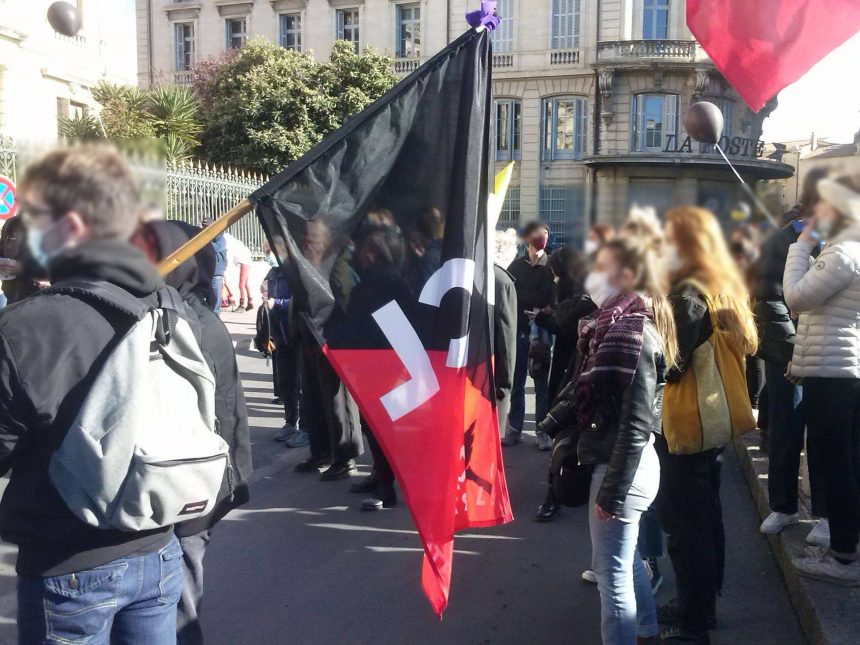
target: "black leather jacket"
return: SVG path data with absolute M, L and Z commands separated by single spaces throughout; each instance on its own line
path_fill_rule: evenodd
M 607 471 L 596 501 L 601 508 L 612 514 L 620 513 L 634 478 L 643 450 L 648 444 L 651 434 L 661 432 L 662 399 L 665 382 L 665 366 L 660 339 L 653 324 L 647 322 L 644 329 L 642 349 L 632 384 L 622 392 L 611 393 L 607 392 L 602 396 L 592 421 L 580 430 L 577 447 L 580 464 L 608 463 Z

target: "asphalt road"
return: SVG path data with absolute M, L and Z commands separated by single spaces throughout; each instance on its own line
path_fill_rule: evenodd
M 306 456 L 305 449 L 289 450 L 271 440 L 280 422 L 278 409 L 271 405 L 270 383 L 265 361 L 241 351 L 240 360 L 253 419 L 254 455 L 257 467 L 250 505 L 233 513 L 217 527 L 207 560 L 207 594 L 203 610 L 207 639 L 211 644 L 451 643 L 464 644 L 599 643 L 599 599 L 596 587 L 579 580 L 590 559 L 586 509 L 568 509 L 552 524 L 538 524 L 531 519 L 544 494 L 546 454 L 537 451 L 531 438 L 503 453 L 516 521 L 506 526 L 474 531 L 457 537 L 450 604 L 441 623 L 435 618 L 420 589 L 421 546 L 405 505 L 376 514 L 359 511 L 361 496 L 348 492 L 349 481 L 321 482 L 314 476 L 292 473 L 292 465 Z M 719 606 L 720 627 L 711 634 L 714 645 L 765 644 L 795 645 L 805 642 L 779 571 L 766 540 L 757 532 L 757 514 L 733 454 L 726 454 L 723 497 L 729 541 L 726 587 Z M 672 598 L 671 565 L 666 558 L 662 561 L 668 580 L 657 601 Z M 358 476 L 369 472 L 366 458 Z
M 589 565 L 590 555 L 586 509 L 566 509 L 555 522 L 545 525 L 532 522 L 532 515 L 543 496 L 546 453 L 539 453 L 530 440 L 505 451 L 505 465 L 516 521 L 506 526 L 474 531 L 456 538 L 453 582 L 449 607 L 442 622 L 436 620 L 420 589 L 421 546 L 405 506 L 370 514 L 357 509 L 362 497 L 348 492 L 349 481 L 322 483 L 315 476 L 294 474 L 291 466 L 306 456 L 304 449 L 290 450 L 271 440 L 280 427 L 281 413 L 271 403 L 271 377 L 264 359 L 240 349 L 239 356 L 251 418 L 255 471 L 250 504 L 230 515 L 217 526 L 206 562 L 206 593 L 203 610 L 207 642 L 211 645 L 351 644 L 468 644 L 599 643 L 599 598 L 595 587 L 579 580 L 580 571 Z M 805 643 L 768 544 L 758 532 L 756 512 L 733 454 L 726 454 L 723 496 L 729 544 L 725 593 L 718 606 L 719 628 L 711 633 L 714 645 L 791 645 Z M 0 543 L 0 643 L 15 643 L 14 547 Z M 230 323 L 238 337 L 252 333 L 253 316 L 248 314 Z M 658 596 L 660 602 L 672 597 L 670 578 Z M 671 579 L 671 568 L 666 557 L 662 567 Z M 366 458 L 359 474 L 369 472 Z

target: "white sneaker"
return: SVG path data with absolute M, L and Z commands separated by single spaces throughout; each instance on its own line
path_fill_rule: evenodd
M 552 440 L 549 435 L 543 432 L 538 431 L 536 434 L 536 440 L 538 449 L 542 451 L 548 451 L 552 449 Z
M 812 578 L 844 586 L 860 586 L 860 562 L 854 561 L 846 565 L 837 561 L 827 549 L 801 558 L 792 559 L 793 564 L 801 574 Z
M 296 427 L 289 424 L 285 424 L 281 430 L 275 435 L 274 440 L 281 442 L 285 442 L 294 434 L 299 430 Z
M 594 571 L 589 569 L 582 572 L 581 576 L 582 580 L 593 584 L 597 583 L 596 575 Z
M 786 526 L 800 522 L 798 513 L 792 514 L 788 514 L 777 512 L 771 512 L 762 523 L 760 527 L 760 532 L 766 534 L 775 534 L 780 533 Z
M 807 543 L 817 546 L 826 547 L 830 547 L 830 536 L 829 521 L 826 519 L 820 519 L 809 533 L 807 534 L 806 539 Z

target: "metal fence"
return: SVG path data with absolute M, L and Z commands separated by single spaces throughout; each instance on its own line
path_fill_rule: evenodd
M 142 158 L 130 158 L 130 164 L 138 181 L 144 202 L 162 211 L 165 219 L 176 219 L 199 225 L 204 217 L 216 218 L 247 197 L 269 179 L 263 175 L 231 168 L 210 166 L 196 161 L 192 162 L 164 163 Z M 263 257 L 262 246 L 265 236 L 257 218 L 253 214 L 249 214 L 230 228 L 229 232 L 246 244 L 255 256 Z M 14 139 L 0 133 L 0 173 L 16 181 L 18 157 L 18 150 Z
M 0 174 L 8 177 L 16 182 L 16 165 L 17 157 L 16 148 L 14 140 L 10 137 L 0 134 Z
M 234 206 L 267 181 L 267 177 L 260 174 L 241 171 L 230 168 L 209 166 L 198 162 L 181 162 L 168 165 L 165 183 L 165 218 L 177 219 L 198 225 L 204 217 L 216 218 Z M 254 255 L 262 257 L 262 246 L 265 236 L 257 218 L 252 215 L 248 215 L 232 226 L 229 232 L 248 246 Z

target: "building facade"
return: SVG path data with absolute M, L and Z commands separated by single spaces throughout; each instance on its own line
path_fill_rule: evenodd
M 684 109 L 697 99 L 715 102 L 724 112 L 726 125 L 722 146 L 748 181 L 791 176 L 791 167 L 776 160 L 760 158 L 762 122 L 775 103 L 756 115 L 750 111 L 716 70 L 685 25 L 684 0 L 499 0 L 497 10 L 503 21 L 493 35 L 494 161 L 499 169 L 511 160 L 518 162 L 502 216 L 504 226 L 541 216 L 559 241 L 580 241 L 591 221 L 619 222 L 633 203 L 655 206 L 660 211 L 676 203 L 701 203 L 726 216 L 740 196 L 734 177 L 713 148 L 691 141 L 682 127 Z M 259 36 L 324 59 L 336 39 L 350 40 L 358 51 L 369 45 L 392 56 L 395 72 L 408 74 L 465 30 L 464 14 L 479 4 L 474 0 L 137 0 L 139 81 L 142 85 L 191 82 L 194 64 Z
M 0 0 L 0 132 L 21 141 L 55 141 L 58 133 L 58 117 L 85 113 L 98 108 L 90 90 L 101 79 L 127 84 L 135 82 L 134 57 L 122 54 L 123 46 L 133 54 L 117 33 L 115 16 L 106 14 L 100 0 L 74 0 L 82 19 L 82 29 L 72 38 L 57 34 L 49 25 L 46 16 L 50 0 Z

